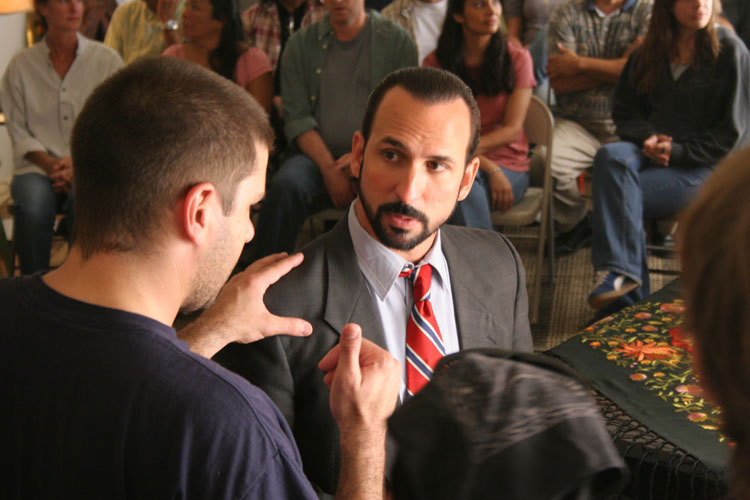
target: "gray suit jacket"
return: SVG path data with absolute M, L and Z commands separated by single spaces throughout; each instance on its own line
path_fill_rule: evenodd
M 304 262 L 267 291 L 265 301 L 271 313 L 301 317 L 313 323 L 313 334 L 308 338 L 274 337 L 248 345 L 230 344 L 213 358 L 264 390 L 278 406 L 294 433 L 306 473 L 313 485 L 326 493 L 334 494 L 340 465 L 338 427 L 329 410 L 329 392 L 323 381 L 323 373 L 316 367 L 319 360 L 338 343 L 340 329 L 349 322 L 362 326 L 363 336 L 383 347 L 386 343 L 382 327 L 364 278 L 359 268 L 345 217 L 329 232 L 303 248 Z M 446 225 L 441 228 L 442 247 L 449 269 L 460 348 L 491 347 L 530 351 L 532 347 L 527 311 L 527 296 L 524 271 L 519 256 L 505 237 L 495 232 Z

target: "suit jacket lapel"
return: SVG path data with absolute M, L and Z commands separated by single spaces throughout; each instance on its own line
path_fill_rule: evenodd
M 347 217 L 345 216 L 333 228 L 326 244 L 327 272 L 327 292 L 325 308 L 323 318 L 338 334 L 346 323 L 358 323 L 362 328 L 363 336 L 380 346 L 385 347 L 385 338 L 380 320 L 373 304 L 373 300 L 366 285 L 365 279 L 360 270 L 349 233 Z
M 459 249 L 455 239 L 451 237 L 451 232 L 444 227 L 441 231 L 442 249 L 448 264 L 460 347 L 464 349 L 497 345 L 495 338 L 491 335 L 498 327 L 490 300 L 493 296 L 492 290 L 477 289 L 477 281 L 473 278 L 477 272 L 477 268 L 472 268 L 471 263 L 475 262 L 471 257 L 471 249 L 467 248 Z

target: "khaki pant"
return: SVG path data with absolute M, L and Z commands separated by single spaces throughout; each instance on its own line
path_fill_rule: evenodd
M 582 197 L 578 187 L 577 179 L 581 173 L 593 166 L 594 155 L 603 144 L 619 140 L 614 133 L 614 124 L 610 122 L 586 124 L 585 126 L 577 122 L 556 116 L 553 133 L 554 137 L 551 165 L 553 184 L 553 199 L 555 222 L 555 228 L 558 233 L 563 233 L 571 230 L 585 217 L 587 210 L 586 204 Z

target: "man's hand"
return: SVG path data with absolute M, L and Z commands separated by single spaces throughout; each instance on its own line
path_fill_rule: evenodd
M 330 403 L 331 411 L 342 432 L 361 429 L 385 431 L 386 421 L 395 408 L 401 383 L 401 369 L 399 363 L 385 350 L 368 340 L 362 338 L 361 328 L 355 324 L 347 324 L 342 330 L 339 344 L 329 351 L 319 363 L 319 368 L 327 373 L 323 380 L 331 390 Z
M 328 168 L 321 171 L 326 189 L 336 208 L 340 209 L 345 208 L 351 203 L 355 196 L 355 188 L 351 177 L 351 173 L 349 169 L 337 168 L 338 161 L 335 161 L 332 168 Z
M 302 263 L 303 254 L 287 255 L 283 253 L 268 256 L 255 262 L 244 271 L 236 275 L 223 287 L 214 304 L 203 313 L 199 318 L 179 332 L 179 337 L 188 343 L 192 351 L 209 358 L 230 342 L 249 343 L 267 337 L 282 334 L 297 336 L 305 336 L 312 333 L 312 326 L 308 322 L 298 318 L 281 317 L 271 314 L 266 307 L 263 298 L 268 288 L 295 267 Z
M 166 23 L 168 20 L 173 19 L 177 8 L 178 0 L 158 0 L 156 13 L 158 18 L 162 23 Z
M 642 152 L 647 157 L 655 164 L 664 166 L 668 166 L 672 147 L 672 138 L 663 134 L 654 134 L 643 142 Z
M 368 340 L 362 339 L 361 328 L 355 324 L 347 324 L 342 330 L 339 344 L 326 354 L 319 364 L 319 368 L 326 372 L 324 381 L 331 391 L 330 398 L 331 411 L 339 426 L 341 449 L 341 467 L 336 499 L 382 500 L 384 495 L 386 421 L 393 411 L 397 400 L 401 382 L 401 369 L 399 363 L 387 352 Z
M 513 205 L 514 200 L 512 187 L 510 183 L 502 170 L 496 170 L 487 176 L 490 187 L 492 208 L 504 212 L 510 209 Z
M 574 76 L 580 73 L 579 62 L 580 64 L 580 58 L 576 53 L 566 48 L 565 46 L 558 42 L 557 45 L 558 54 L 553 54 L 548 57 L 547 73 L 551 79 L 570 77 Z
M 70 190 L 71 185 L 72 185 L 73 171 L 72 161 L 70 157 L 65 157 L 60 159 L 57 163 L 52 166 L 49 176 L 53 184 L 53 191 L 67 194 Z

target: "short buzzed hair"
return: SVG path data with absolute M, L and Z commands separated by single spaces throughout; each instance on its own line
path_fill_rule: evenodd
M 155 242 L 176 204 L 190 188 L 201 182 L 209 182 L 216 187 L 225 215 L 231 213 L 238 184 L 256 169 L 258 143 L 271 148 L 274 136 L 265 112 L 246 91 L 232 82 L 194 63 L 174 58 L 156 57 L 139 61 L 123 69 L 103 82 L 89 97 L 74 126 L 71 142 L 75 196 L 75 240 L 85 258 L 102 251 L 136 251 L 149 249 Z
M 470 113 L 471 134 L 467 150 L 466 163 L 468 164 L 474 156 L 479 143 L 480 135 L 480 112 L 471 90 L 462 80 L 450 72 L 440 69 L 428 67 L 408 67 L 393 72 L 388 75 L 378 84 L 369 97 L 361 131 L 365 141 L 369 139 L 374 119 L 381 102 L 388 91 L 395 87 L 401 87 L 417 100 L 430 104 L 444 103 L 458 99 L 462 99 L 468 106 Z

